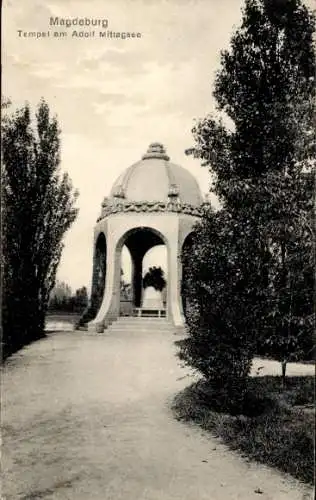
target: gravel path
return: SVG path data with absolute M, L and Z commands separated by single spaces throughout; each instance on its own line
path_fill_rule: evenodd
M 183 500 L 252 499 L 301 500 L 311 498 L 311 492 L 294 480 L 257 464 L 250 464 L 198 429 L 174 420 L 168 405 L 175 393 L 190 383 L 192 379 L 179 365 L 175 356 L 174 336 L 159 332 L 122 334 L 105 336 L 91 336 L 81 332 L 64 332 L 55 334 L 22 350 L 7 362 L 2 374 L 3 480 L 3 499 L 122 500 Z

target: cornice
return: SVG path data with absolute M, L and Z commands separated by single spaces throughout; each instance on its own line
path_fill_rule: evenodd
M 134 202 L 121 199 L 105 199 L 102 204 L 102 209 L 100 217 L 97 220 L 97 222 L 113 214 L 122 213 L 174 213 L 185 214 L 197 217 L 201 217 L 203 213 L 205 204 L 203 204 L 199 207 L 184 203 L 181 203 L 178 199 L 165 202 L 146 201 Z

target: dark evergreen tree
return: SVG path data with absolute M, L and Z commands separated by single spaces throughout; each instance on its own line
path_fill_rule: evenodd
M 150 267 L 148 271 L 145 275 L 143 279 L 143 287 L 146 288 L 150 286 L 154 288 L 155 288 L 155 290 L 161 291 L 165 288 L 166 284 L 166 281 L 164 277 L 164 272 L 161 267 L 152 266 L 154 267 Z
M 85 310 L 88 305 L 88 297 L 87 288 L 84 286 L 76 290 L 74 298 L 74 302 L 75 308 L 79 311 L 83 312 L 81 311 Z

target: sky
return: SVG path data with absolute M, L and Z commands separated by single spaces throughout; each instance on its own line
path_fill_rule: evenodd
M 196 120 L 216 110 L 212 90 L 215 73 L 220 67 L 220 51 L 228 46 L 232 34 L 240 23 L 243 0 L 89 0 L 56 0 L 43 2 L 38 0 L 7 0 L 3 3 L 2 18 L 2 60 L 3 68 L 2 93 L 18 106 L 28 101 L 34 110 L 42 96 L 47 101 L 53 114 L 57 115 L 61 131 L 61 168 L 69 173 L 74 186 L 79 192 L 78 202 L 79 212 L 78 218 L 65 236 L 63 253 L 58 272 L 58 279 L 65 281 L 74 289 L 84 285 L 90 287 L 92 268 L 92 246 L 93 230 L 104 197 L 108 195 L 112 185 L 121 172 L 141 158 L 150 143 L 157 141 L 164 144 L 172 161 L 188 169 L 197 179 L 204 194 L 209 190 L 210 174 L 197 160 L 185 155 L 185 150 L 193 145 L 192 128 Z M 50 26 L 50 17 L 62 19 L 88 18 L 99 19 L 107 24 L 107 28 Z M 141 37 L 126 39 L 100 38 L 99 31 L 131 32 L 140 33 Z M 73 31 L 91 33 L 94 29 L 96 35 L 87 37 L 72 36 Z M 54 31 L 67 31 L 67 37 L 53 37 Z M 30 32 L 42 33 L 37 37 L 23 36 Z

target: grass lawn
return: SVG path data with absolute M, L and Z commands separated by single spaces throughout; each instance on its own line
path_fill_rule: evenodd
M 219 437 L 232 449 L 240 451 L 243 455 L 257 461 L 277 468 L 307 483 L 314 483 L 314 427 L 315 423 L 314 402 L 314 378 L 306 376 L 302 377 L 287 377 L 285 387 L 283 387 L 281 377 L 271 376 L 249 378 L 246 399 L 242 415 L 233 415 L 216 411 L 212 402 L 216 398 L 207 383 L 202 380 L 188 387 L 176 396 L 173 405 L 173 409 L 177 418 L 184 421 L 192 421 L 200 425 L 204 429 Z
M 55 321 L 67 321 L 75 323 L 81 317 L 81 313 L 75 312 L 65 312 L 53 311 L 49 311 L 46 316 L 46 320 Z

